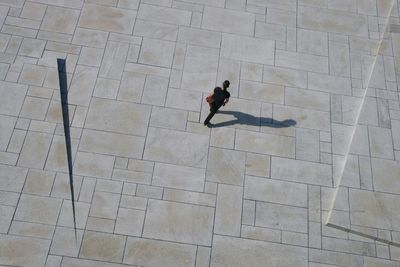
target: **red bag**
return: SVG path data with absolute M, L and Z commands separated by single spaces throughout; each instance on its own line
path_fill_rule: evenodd
M 207 103 L 211 106 L 211 105 L 214 101 L 214 94 L 212 93 L 213 94 L 209 94 L 206 98 Z

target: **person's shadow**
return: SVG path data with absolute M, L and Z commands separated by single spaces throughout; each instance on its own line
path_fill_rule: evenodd
M 229 126 L 237 124 L 255 126 L 263 126 L 275 128 L 284 128 L 296 125 L 296 121 L 292 119 L 289 119 L 281 121 L 275 120 L 271 118 L 263 118 L 252 116 L 252 115 L 237 111 L 218 111 L 219 114 L 223 114 L 232 115 L 236 118 L 233 120 L 227 121 L 209 125 L 214 128 L 223 127 Z

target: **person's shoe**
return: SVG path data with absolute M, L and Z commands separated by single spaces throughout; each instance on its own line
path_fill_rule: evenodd
M 207 122 L 204 122 L 204 126 L 208 126 L 209 124 L 209 122 L 205 123 Z

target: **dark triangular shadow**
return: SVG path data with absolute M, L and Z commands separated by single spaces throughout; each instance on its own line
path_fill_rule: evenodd
M 76 218 L 75 213 L 74 187 L 73 184 L 73 174 L 72 153 L 71 144 L 70 129 L 69 120 L 68 97 L 68 87 L 67 80 L 66 63 L 66 59 L 57 59 L 58 72 L 59 76 L 59 81 L 61 101 L 63 121 L 65 139 L 67 155 L 68 166 L 70 186 L 72 207 L 73 214 L 73 218 L 75 233 L 75 239 L 77 240 Z
M 218 111 L 217 115 L 218 114 L 223 114 L 232 115 L 236 118 L 234 120 L 212 124 L 210 125 L 214 128 L 230 126 L 238 124 L 244 125 L 255 126 L 263 126 L 275 128 L 283 128 L 290 127 L 296 125 L 296 121 L 292 119 L 289 119 L 281 121 L 275 120 L 271 118 L 256 117 L 252 115 L 245 113 L 237 111 Z

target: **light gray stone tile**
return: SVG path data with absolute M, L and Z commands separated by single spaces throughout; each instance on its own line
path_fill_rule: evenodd
M 119 208 L 118 214 L 115 227 L 115 233 L 120 234 L 134 236 L 141 236 L 144 221 L 145 211 L 141 211 L 132 209 Z
M 117 98 L 118 90 L 119 90 L 120 82 L 119 80 L 107 79 L 102 78 L 98 78 L 96 84 L 96 86 L 93 93 L 93 96 L 102 98 L 115 99 Z
M 140 103 L 142 95 L 145 82 L 146 76 L 145 74 L 130 72 L 124 72 L 122 76 L 121 84 L 118 93 L 117 99 L 127 101 Z
M 298 15 L 298 26 L 303 28 L 316 30 L 328 32 L 333 32 L 343 34 L 361 36 L 367 37 L 368 32 L 367 24 L 368 25 L 366 16 L 359 15 L 337 11 L 325 9 L 310 7 L 299 6 Z
M 244 80 L 256 81 L 260 82 L 262 81 L 263 71 L 263 66 L 264 65 L 251 63 L 243 62 L 241 64 L 240 74 L 240 78 Z
M 166 99 L 167 90 L 169 81 L 168 78 L 156 76 L 152 76 L 148 75 L 146 78 L 146 80 L 142 96 L 141 103 L 153 105 L 164 106 Z
M 294 158 L 295 154 L 295 142 L 294 138 L 290 137 L 275 135 L 264 133 L 250 132 L 252 131 L 237 130 L 236 133 L 235 149 L 252 152 L 273 155 Z
M 281 50 L 276 50 L 275 59 L 275 65 L 281 67 L 293 68 L 296 69 L 321 73 L 328 73 L 328 57 L 319 56 L 301 53 L 292 52 Z M 270 62 L 269 65 L 273 65 Z
M 0 233 L 8 233 L 11 222 L 12 221 L 15 209 L 15 207 L 7 206 L 0 205 Z
M 255 30 L 255 37 L 271 40 L 286 42 L 286 27 L 282 25 L 273 24 L 256 21 Z
M 279 85 L 267 84 L 255 82 L 247 81 L 241 81 L 240 88 L 239 97 L 242 98 L 248 99 L 266 101 L 264 102 L 283 104 L 284 102 L 284 87 Z
M 320 130 L 329 131 L 330 129 L 330 113 L 326 112 L 319 111 L 306 109 L 302 109 L 288 106 L 274 105 L 274 119 L 281 121 L 288 120 L 294 120 L 297 126 L 316 130 Z
M 299 232 L 306 233 L 308 232 L 307 225 L 307 209 L 303 208 L 287 206 L 262 202 L 256 202 L 256 214 L 255 225 L 265 227 L 283 230 L 294 231 Z
M 143 159 L 147 160 L 151 160 L 191 167 L 205 167 L 208 147 L 208 137 L 200 134 L 187 133 L 170 130 L 153 128 L 149 128 Z
M 81 66 L 77 66 L 69 88 L 68 100 L 70 104 L 82 105 L 83 106 L 88 106 L 90 102 L 98 73 L 98 68 L 92 67 Z
M 263 241 L 280 243 L 281 241 L 281 232 L 282 231 L 273 229 L 258 227 L 250 226 L 246 225 L 242 225 L 242 228 L 241 237 L 244 238 Z
M 140 197 L 146 198 L 161 199 L 163 194 L 163 188 L 161 187 L 147 185 L 139 184 L 137 186 L 136 195 Z
M 270 157 L 271 156 L 252 153 L 247 153 L 246 158 L 246 173 L 247 175 L 251 175 L 265 177 L 269 177 L 270 173 Z
M 179 30 L 178 38 L 178 42 L 188 44 L 200 46 L 212 47 L 216 48 L 220 48 L 221 38 L 221 33 L 217 32 L 198 29 L 186 27 L 180 27 Z
M 146 237 L 170 241 L 175 241 L 193 244 L 204 245 L 211 245 L 211 239 L 214 214 L 214 208 L 178 203 L 155 200 L 149 200 L 144 227 L 143 236 Z
M 16 123 L 17 119 L 13 117 L 0 115 L 0 150 L 2 151 L 6 151 L 13 134 L 14 127 Z
M 83 230 L 77 230 L 76 233 L 77 234 L 75 237 L 75 231 L 71 228 L 57 227 L 55 231 L 53 239 L 49 253 L 57 255 L 76 257 L 78 256 L 79 251 L 82 240 L 83 234 Z
M 201 92 L 197 92 L 186 90 L 182 90 L 171 88 L 169 88 L 168 91 L 166 101 L 166 106 L 168 107 L 187 110 L 192 111 L 200 111 L 201 107 L 202 99 L 202 94 Z
M 290 86 L 294 86 L 304 88 L 308 87 L 307 86 L 307 72 L 303 71 L 295 70 L 287 68 L 274 67 L 270 66 L 264 66 L 263 77 L 263 81 L 267 83 L 271 83 L 281 85 Z
M 285 105 L 309 109 L 313 109 L 323 111 L 330 111 L 330 99 L 329 94 L 315 91 L 302 89 L 298 88 L 289 87 L 285 87 Z
M 150 173 L 135 171 L 126 170 L 114 169 L 112 178 L 113 180 L 117 180 L 129 182 L 145 184 L 150 184 L 152 176 L 152 174 Z
M 73 216 L 74 216 L 72 208 L 72 202 L 68 200 L 64 200 L 62 205 L 60 214 L 59 216 L 57 225 L 66 227 L 73 228 L 75 227 Z M 76 226 L 77 228 L 81 229 L 85 229 L 89 212 L 90 206 L 90 204 L 81 202 L 74 202 L 75 210 L 75 214 Z
M 399 194 L 400 192 L 398 185 L 398 179 L 396 178 L 400 173 L 400 166 L 399 162 L 388 160 L 371 158 L 372 167 L 373 181 L 374 189 L 377 191 L 386 192 L 395 194 Z
M 224 149 L 214 148 L 210 148 L 209 153 L 208 163 L 206 175 L 207 175 L 206 180 L 216 182 L 227 184 L 242 186 L 243 184 L 245 168 L 245 156 L 246 156 L 244 152 L 235 151 Z
M 86 231 L 84 235 L 80 252 L 79 257 L 89 259 L 112 262 L 122 262 L 123 256 L 124 247 L 126 242 L 126 238 L 125 236 L 94 232 L 90 231 Z
M 102 5 L 85 4 L 82 10 L 78 25 L 83 28 L 86 28 L 100 30 L 127 34 L 131 34 L 133 30 L 134 23 L 136 16 L 136 11 L 111 7 L 101 6 Z
M 270 202 L 280 204 L 296 206 L 301 207 L 307 207 L 307 186 L 302 184 L 288 182 L 276 180 L 254 177 L 250 176 L 246 176 L 244 190 L 244 198 L 247 199 L 259 201 Z
M 116 219 L 118 211 L 118 208 L 120 200 L 120 195 L 106 192 L 95 192 L 94 194 L 92 203 L 89 215 L 91 216 L 103 218 L 108 219 Z
M 23 84 L 33 85 L 38 86 L 42 86 L 47 72 L 47 68 L 35 65 L 28 64 L 24 64 L 22 71 L 19 78 L 19 82 Z
M 184 25 L 188 26 L 190 24 L 191 16 L 191 12 L 183 10 L 173 9 L 173 8 L 153 6 L 153 5 L 142 4 L 139 9 L 137 18 L 140 19 L 154 21 L 158 22 L 171 24 Z
M 66 147 L 65 138 L 64 136 L 54 136 L 52 142 L 47 158 L 45 168 L 46 170 L 59 171 L 68 172 L 68 168 L 67 151 Z M 76 153 L 78 145 L 78 140 L 76 139 L 71 139 L 71 155 L 73 159 Z
M 177 25 L 171 25 L 169 24 L 150 21 L 144 20 L 140 20 L 138 19 L 135 24 L 134 30 L 133 34 L 136 36 L 141 36 L 154 39 L 159 39 L 169 41 L 176 41 L 178 35 L 178 31 L 179 29 Z
M 233 149 L 234 148 L 235 130 L 236 129 L 220 127 L 222 128 L 213 128 L 211 132 L 211 134 L 210 145 L 213 146 L 223 148 Z
M 254 14 L 248 13 L 239 12 L 237 11 L 218 8 L 209 7 L 205 7 L 204 12 L 202 26 L 203 29 L 239 34 L 246 35 L 253 35 L 254 30 L 255 18 Z
M 27 176 L 23 191 L 25 193 L 32 194 L 36 195 L 49 196 L 53 185 L 55 174 L 54 172 L 50 172 L 39 170 L 30 169 Z
M 103 54 L 103 49 L 87 47 L 83 47 L 81 53 L 80 58 L 79 56 L 78 64 L 85 65 L 89 66 L 100 67 L 101 62 Z
M 20 113 L 20 116 L 26 118 L 33 119 L 42 120 L 45 118 L 49 105 L 50 101 L 47 99 L 38 98 L 34 97 L 26 97 Z
M 106 233 L 112 233 L 114 232 L 115 224 L 115 220 L 110 219 L 106 219 L 94 217 L 88 217 L 87 226 L 86 225 L 86 230 L 96 231 Z
M 327 186 L 332 186 L 332 167 L 327 164 L 322 164 L 304 161 L 281 158 L 276 157 L 272 157 L 271 166 L 271 178 L 291 181 L 305 183 Z
M 112 177 L 111 176 L 114 164 L 114 156 L 109 156 L 97 154 L 82 152 L 77 152 L 74 166 L 74 170 L 76 174 L 84 176 L 88 176 L 108 179 Z
M 10 229 L 9 234 L 14 235 L 28 237 L 33 237 L 38 238 L 47 239 L 51 240 L 53 236 L 55 228 L 55 226 L 49 225 L 40 224 L 24 222 L 17 221 L 13 221 L 11 226 Z
M 42 169 L 44 166 L 50 146 L 52 138 L 52 136 L 48 134 L 33 132 L 28 132 L 23 146 L 21 152 L 21 154 L 18 161 L 18 165 L 21 166 L 36 168 Z
M 28 19 L 37 20 L 41 21 L 42 20 L 46 10 L 47 6 L 43 4 L 28 2 L 29 3 L 25 3 L 25 4 L 20 15 L 20 17 Z
M 220 236 L 216 235 L 213 240 L 213 250 L 211 256 L 211 266 L 215 267 L 228 266 L 260 266 L 264 265 L 289 266 L 308 266 L 308 262 L 306 248 L 278 244 L 259 241 Z
M 30 266 L 35 267 L 44 266 L 50 245 L 50 241 L 48 240 L 26 237 L 20 237 L 8 235 L 1 235 L 0 242 L 0 264 L 8 265 L 25 266 Z
M 215 220 L 214 233 L 232 236 L 240 236 L 241 226 L 242 213 L 240 208 L 242 205 L 243 188 L 240 186 L 235 186 L 229 185 L 219 184 L 218 188 L 217 197 Z
M 309 80 L 307 81 L 309 82 L 308 87 L 311 89 L 325 92 L 330 93 L 345 95 L 350 95 L 351 93 L 351 83 L 350 79 L 321 74 L 313 73 L 309 73 L 308 76 Z
M 105 48 L 107 42 L 108 34 L 107 32 L 89 29 L 86 29 L 78 27 L 75 31 L 74 36 L 72 40 L 72 44 L 88 46 L 88 47 Z
M 41 223 L 55 225 L 57 221 L 59 212 L 61 207 L 61 200 L 58 199 L 27 195 L 23 194 L 20 199 L 15 215 L 15 220 L 20 220 L 37 223 Z
M 62 7 L 48 6 L 43 20 L 40 29 L 46 31 L 67 34 L 73 34 L 80 14 L 78 10 L 71 9 Z
M 152 184 L 157 186 L 174 188 L 186 190 L 202 192 L 204 188 L 205 176 L 205 170 L 196 168 L 179 166 L 167 164 L 157 163 L 155 165 L 152 181 Z
M 31 39 L 29 38 L 24 38 L 20 47 L 19 54 L 20 55 L 26 56 L 30 57 L 41 58 L 42 54 L 46 44 L 46 41 L 42 40 Z
M 187 112 L 185 111 L 166 108 L 160 107 L 153 107 L 150 120 L 150 126 L 152 126 L 171 129 L 176 130 L 185 130 L 186 128 L 187 116 Z
M 329 52 L 330 74 L 336 76 L 349 77 L 350 75 L 350 67 L 351 69 L 350 63 L 349 46 L 350 45 L 341 43 L 335 42 L 329 42 Z
M 122 74 L 125 66 L 125 63 L 129 48 L 129 44 L 110 41 L 107 45 L 104 55 L 99 73 L 100 77 L 112 79 L 121 79 Z
M 298 47 L 297 51 L 303 53 L 318 55 L 323 56 L 328 56 L 328 34 L 325 32 L 314 31 L 310 30 L 298 29 L 297 32 L 298 43 Z
M 394 159 L 394 157 L 392 137 L 391 131 L 389 129 L 381 128 L 370 126 L 368 129 L 370 145 L 370 148 L 371 156 L 380 158 L 393 159 Z
M 66 173 L 58 172 L 55 179 L 52 190 L 51 195 L 53 197 L 68 199 L 71 199 L 70 180 L 70 176 Z M 79 194 L 80 189 L 82 182 L 82 177 L 80 176 L 75 175 L 74 177 L 73 175 L 73 180 L 75 199 L 76 199 Z
M 4 165 L 0 164 L 0 190 L 10 191 L 15 192 L 21 192 L 25 182 L 25 180 L 28 170 L 24 168 L 17 167 Z
M 222 38 L 221 53 L 221 57 L 224 58 L 263 64 L 273 65 L 274 59 L 274 51 L 275 45 L 274 41 L 242 36 L 230 34 L 223 34 Z
M 123 183 L 118 181 L 113 181 L 101 179 L 101 180 L 99 179 L 96 184 L 96 191 L 100 191 L 114 193 L 119 193 L 119 195 L 122 191 L 123 185 Z M 129 183 L 126 184 L 129 185 Z
M 125 208 L 142 210 L 146 210 L 147 206 L 148 199 L 141 197 L 125 195 L 122 195 L 120 205 L 120 207 Z
M 129 134 L 141 136 L 146 136 L 147 126 L 150 116 L 150 107 L 142 105 L 105 99 L 93 98 L 91 102 L 85 125 L 85 128 L 110 131 L 125 134 Z
M 146 239 L 130 237 L 128 237 L 123 262 L 126 264 L 131 264 L 147 266 L 175 266 L 177 267 L 194 266 L 196 259 L 196 246 L 169 242 Z
M 319 132 L 315 130 L 311 130 L 307 129 L 297 128 L 296 131 L 296 159 L 307 160 L 317 162 L 319 162 L 320 157 L 320 153 Z
M 187 191 L 173 189 L 169 189 L 165 188 L 164 191 L 163 196 L 163 200 L 186 203 L 186 204 L 190 204 L 206 206 L 215 207 L 216 201 L 216 197 L 214 194 L 206 193 L 202 193 Z

